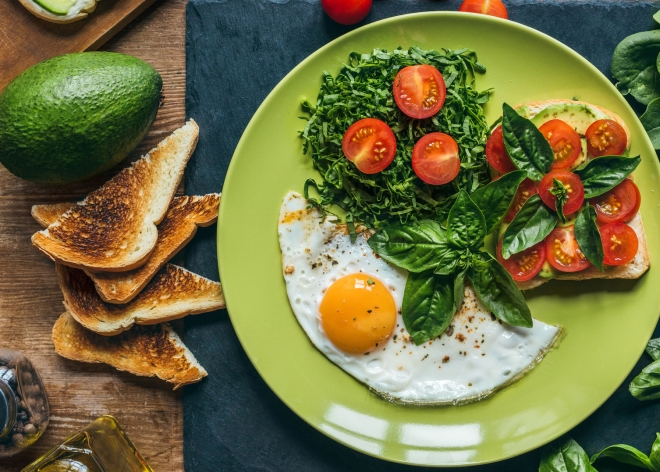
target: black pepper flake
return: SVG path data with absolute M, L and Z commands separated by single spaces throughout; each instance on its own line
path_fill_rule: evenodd
M 472 383 L 468 383 L 468 386 L 472 386 Z
M 396 334 L 393 335 L 393 340 L 396 340 L 398 335 Z
M 429 354 L 426 354 L 421 360 L 423 361 L 424 360 L 429 357 Z
M 353 318 L 353 321 L 356 321 L 356 318 Z
M 372 313 L 372 311 L 370 308 L 368 311 L 367 309 L 367 313 Z
M 490 313 L 491 320 L 494 321 L 496 320 L 496 318 L 494 314 L 492 313 Z
M 369 355 L 369 352 L 365 352 L 364 354 L 365 356 Z

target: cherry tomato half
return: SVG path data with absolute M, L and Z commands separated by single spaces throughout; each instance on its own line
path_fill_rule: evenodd
M 534 182 L 529 179 L 525 179 L 518 188 L 505 219 L 507 223 L 511 222 L 527 200 L 532 196 L 538 194 L 538 190 Z
M 595 207 L 597 215 L 597 220 L 601 223 L 607 223 L 626 222 L 631 220 L 636 214 L 639 209 L 641 202 L 641 195 L 637 186 L 629 179 L 625 179 L 618 185 L 604 194 L 590 200 L 590 204 Z
M 585 134 L 589 154 L 595 157 L 607 155 L 620 155 L 624 153 L 627 147 L 627 134 L 623 127 L 615 121 L 606 119 L 602 119 L 594 122 L 587 129 Z
M 631 261 L 637 253 L 638 249 L 638 238 L 634 230 L 629 226 L 623 223 L 610 223 L 600 227 L 601 238 L 603 246 L 604 260 L 604 264 L 611 265 L 622 265 Z
M 552 171 L 545 175 L 539 184 L 539 194 L 544 203 L 549 207 L 554 210 L 556 209 L 556 197 L 551 192 L 555 178 L 559 181 L 566 187 L 568 194 L 568 198 L 564 205 L 563 212 L 566 216 L 576 212 L 582 205 L 584 201 L 584 188 L 580 179 L 576 174 L 568 171 Z
M 504 4 L 499 0 L 464 0 L 458 11 L 484 14 L 501 18 L 508 19 L 508 13 Z
M 330 18 L 336 22 L 345 25 L 351 25 L 362 21 L 368 14 L 372 6 L 372 0 L 321 0 L 321 4 L 323 9 Z
M 430 65 L 417 65 L 406 67 L 400 70 L 395 77 L 393 85 L 393 95 L 397 105 L 402 112 L 413 119 L 424 119 L 433 116 L 441 109 L 446 97 L 446 88 L 444 79 L 439 70 Z
M 501 250 L 502 244 L 501 237 L 497 247 L 497 256 L 498 260 L 510 274 L 515 281 L 528 281 L 538 274 L 542 268 L 546 260 L 546 243 L 543 241 L 517 254 L 512 255 L 509 259 L 503 259 Z
M 487 141 L 485 151 L 486 157 L 490 165 L 496 170 L 503 173 L 507 173 L 516 170 L 516 168 L 507 153 L 504 145 L 502 131 L 502 127 L 499 126 L 493 130 Z
M 568 168 L 575 162 L 580 155 L 581 151 L 581 142 L 579 134 L 568 124 L 562 120 L 554 119 L 543 124 L 539 129 L 548 141 L 554 153 L 554 161 L 550 170 L 556 170 Z
M 573 226 L 555 228 L 546 238 L 545 242 L 546 246 L 548 262 L 556 269 L 563 272 L 575 272 L 583 270 L 590 266 L 590 263 L 579 247 L 575 238 Z
M 419 178 L 425 182 L 432 185 L 440 185 L 448 183 L 456 177 L 460 170 L 460 161 L 457 143 L 452 137 L 444 133 L 438 132 L 428 133 L 415 144 L 412 155 L 412 166 L 414 171 Z
M 379 119 L 367 118 L 358 121 L 351 125 L 344 135 L 342 142 L 342 149 L 345 156 L 356 165 L 359 170 L 366 174 L 374 174 L 382 171 L 391 163 L 395 156 L 396 150 L 396 139 L 394 134 L 387 124 Z

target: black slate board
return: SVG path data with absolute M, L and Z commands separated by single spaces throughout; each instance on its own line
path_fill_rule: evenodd
M 337 25 L 324 15 L 319 0 L 190 0 L 187 9 L 187 114 L 197 120 L 201 129 L 200 142 L 186 173 L 186 190 L 189 195 L 221 191 L 227 167 L 242 132 L 261 102 L 285 74 L 316 49 L 353 28 Z M 421 469 L 386 462 L 358 453 L 331 440 L 308 425 L 288 409 L 269 389 L 252 366 L 237 339 L 225 311 L 186 318 L 185 342 L 209 372 L 209 377 L 199 384 L 186 387 L 184 398 L 185 465 L 188 472 L 217 471 L 396 471 Z M 660 8 L 657 2 L 581 2 L 556 0 L 537 3 L 508 1 L 510 18 L 549 34 L 576 50 L 609 76 L 609 63 L 616 44 L 629 34 L 654 28 L 652 14 Z M 631 375 L 600 409 L 570 433 L 591 454 L 608 445 L 619 443 L 631 444 L 648 453 L 656 431 L 660 431 L 660 402 L 638 402 L 627 391 L 628 382 L 651 360 L 644 355 Z M 217 281 L 218 276 L 215 246 L 215 227 L 203 229 L 186 251 L 187 268 Z M 410 12 L 459 9 L 460 0 L 376 0 L 366 22 Z M 537 471 L 541 452 L 537 450 L 507 461 L 470 469 L 478 471 Z M 257 223 L 246 218 L 246 230 Z M 607 460 L 598 469 L 607 471 Z

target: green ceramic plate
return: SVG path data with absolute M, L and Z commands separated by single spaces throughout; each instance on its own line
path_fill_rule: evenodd
M 526 295 L 535 318 L 568 328 L 562 344 L 526 377 L 485 401 L 458 407 L 406 407 L 384 402 L 314 349 L 290 310 L 284 286 L 277 234 L 277 217 L 282 198 L 290 189 L 301 191 L 304 180 L 314 175 L 309 158 L 302 155 L 302 142 L 296 135 L 303 125 L 299 103 L 303 97 L 315 100 L 323 70 L 337 72 L 351 51 L 370 52 L 374 47 L 473 48 L 489 71 L 478 79 L 478 89 L 495 88 L 486 110 L 490 122 L 500 114 L 502 101 L 514 104 L 537 100 L 574 97 L 603 106 L 621 115 L 632 131 L 632 155 L 641 154 L 644 160 L 635 175 L 643 196 L 642 213 L 653 259 L 660 245 L 660 170 L 654 151 L 639 122 L 625 100 L 598 70 L 576 53 L 550 37 L 519 24 L 480 15 L 455 13 L 427 13 L 397 17 L 371 24 L 347 34 L 318 50 L 287 75 L 265 100 L 249 124 L 235 152 L 223 190 L 218 229 L 218 249 L 220 273 L 232 323 L 249 358 L 273 391 L 297 414 L 315 428 L 347 446 L 387 460 L 411 464 L 449 466 L 486 463 L 512 457 L 545 444 L 580 423 L 612 394 L 637 362 L 657 322 L 660 304 L 660 270 L 652 270 L 639 281 L 552 282 Z

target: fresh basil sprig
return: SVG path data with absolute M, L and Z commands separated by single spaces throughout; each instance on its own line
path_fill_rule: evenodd
M 617 156 L 604 156 L 591 160 L 579 167 L 574 171 L 580 178 L 584 187 L 585 199 L 590 199 L 603 194 L 610 190 L 619 184 L 629 175 L 634 171 L 641 162 L 641 158 L 639 156 L 632 158 Z
M 525 203 L 505 231 L 502 241 L 502 255 L 506 260 L 512 255 L 523 251 L 542 241 L 556 226 L 558 219 L 557 214 L 553 212 L 546 206 L 538 195 L 532 195 Z
M 630 393 L 636 398 L 641 401 L 652 400 L 660 398 L 660 337 L 649 341 L 647 345 L 646 352 L 653 358 L 654 362 L 645 367 L 640 374 L 635 377 L 629 386 Z
M 519 186 L 527 176 L 524 171 L 517 170 L 507 173 L 500 178 L 479 189 L 472 193 L 470 197 L 474 202 L 482 211 L 485 217 L 488 233 L 492 232 L 495 227 L 500 223 L 506 215 Z
M 656 339 L 651 339 L 648 343 L 646 349 L 647 354 L 649 354 L 654 361 L 656 361 L 660 359 L 660 338 L 654 338 Z
M 590 462 L 589 457 L 582 447 L 573 439 L 569 439 L 558 445 L 551 445 L 543 456 L 539 468 L 539 472 L 597 472 Z
M 579 247 L 582 252 L 591 263 L 600 270 L 603 271 L 604 252 L 603 251 L 602 241 L 599 229 L 596 223 L 596 211 L 593 206 L 587 205 L 577 217 L 574 227 L 574 234 Z
M 621 463 L 631 465 L 653 471 L 660 472 L 660 469 L 656 468 L 651 462 L 650 458 L 646 454 L 631 446 L 623 444 L 618 444 L 609 446 L 591 457 L 591 461 L 592 463 L 601 457 L 609 457 Z
M 450 275 L 440 275 L 429 272 L 410 273 L 406 283 L 402 307 L 402 315 L 404 323 L 414 343 L 418 345 L 442 334 L 448 327 L 455 312 L 454 293 L 454 278 Z
M 551 187 L 550 192 L 555 198 L 555 206 L 557 214 L 560 220 L 564 223 L 567 222 L 563 210 L 564 206 L 568 199 L 568 190 L 564 184 L 560 181 L 554 177 L 553 182 L 553 186 Z

